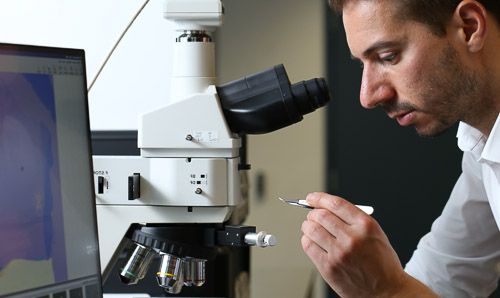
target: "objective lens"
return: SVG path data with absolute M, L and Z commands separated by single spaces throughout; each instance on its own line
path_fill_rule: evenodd
M 198 287 L 202 286 L 205 282 L 205 264 L 208 260 L 188 257 L 184 259 L 184 285 L 189 286 L 194 286 Z
M 120 269 L 120 278 L 122 282 L 128 285 L 137 284 L 138 281 L 144 277 L 150 265 L 152 260 L 155 253 L 152 249 L 134 242 L 133 245 L 126 258 L 126 262 L 124 264 Z
M 173 294 L 177 294 L 181 291 L 183 283 L 183 260 L 180 258 L 170 254 L 162 253 L 161 254 L 162 257 L 160 266 L 157 273 L 157 281 L 159 286 L 164 288 L 167 293 Z

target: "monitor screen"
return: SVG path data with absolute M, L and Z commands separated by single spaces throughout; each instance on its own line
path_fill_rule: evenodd
M 0 44 L 0 252 L 0 296 L 19 297 L 101 297 L 101 286 L 94 193 L 93 187 L 84 54 L 83 50 Z

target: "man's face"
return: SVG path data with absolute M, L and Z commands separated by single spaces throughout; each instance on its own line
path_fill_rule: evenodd
M 426 136 L 433 136 L 442 132 L 460 120 L 465 121 L 479 116 L 480 99 L 485 98 L 480 88 L 488 89 L 478 85 L 481 81 L 477 72 L 464 65 L 460 55 L 445 36 L 441 37 L 435 35 L 423 24 L 411 21 L 399 22 L 391 1 L 375 0 L 373 1 L 355 1 L 347 5 L 343 12 L 344 24 L 350 49 L 353 57 L 361 60 L 363 64 L 363 74 L 360 95 L 361 104 L 366 108 L 372 108 L 379 105 L 387 112 L 388 116 L 396 120 L 403 126 L 413 125 L 419 134 Z

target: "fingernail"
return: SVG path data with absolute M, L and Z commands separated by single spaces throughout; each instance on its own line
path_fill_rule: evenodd
M 308 202 L 312 202 L 316 200 L 317 198 L 317 192 L 313 192 L 315 193 L 311 193 L 306 197 L 306 201 Z

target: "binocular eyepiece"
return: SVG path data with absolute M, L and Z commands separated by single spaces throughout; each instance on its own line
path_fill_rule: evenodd
M 232 132 L 243 134 L 264 134 L 293 124 L 302 120 L 304 115 L 324 106 L 330 101 L 330 97 L 325 78 L 316 78 L 291 85 L 283 65 L 281 64 L 265 70 L 217 87 L 217 91 L 227 123 Z

